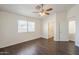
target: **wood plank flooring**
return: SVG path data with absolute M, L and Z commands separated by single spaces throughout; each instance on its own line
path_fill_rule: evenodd
M 79 48 L 75 46 L 74 42 L 60 42 L 56 41 L 58 42 L 51 40 L 53 39 L 48 40 L 43 38 L 38 38 L 40 39 L 33 40 L 26 42 L 25 42 L 11 46 L 4 48 L 0 49 L 0 55 L 75 55 L 79 54 Z

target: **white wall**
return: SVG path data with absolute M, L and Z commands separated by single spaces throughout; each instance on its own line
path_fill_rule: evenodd
M 43 37 L 47 39 L 48 39 L 48 23 L 50 23 L 51 24 L 53 29 L 51 30 L 54 30 L 50 33 L 51 37 L 54 36 L 55 38 L 56 32 L 56 15 L 52 15 L 52 16 L 47 17 L 49 18 L 43 19 Z
M 67 11 L 61 11 L 63 12 L 56 13 L 56 41 L 68 41 L 68 24 L 67 15 Z
M 18 15 L 9 13 L 7 12 L 0 11 L 0 48 L 8 46 L 19 43 L 26 41 L 27 41 L 41 37 L 41 25 L 39 24 L 41 24 L 40 20 L 31 18 Z M 27 20 L 34 21 L 36 24 L 36 29 L 34 33 L 18 33 L 18 29 L 17 22 L 19 20 Z
M 68 9 L 68 14 L 67 15 L 68 19 L 73 19 L 79 17 L 79 5 L 77 5 L 73 6 L 69 11 Z
M 68 11 L 68 19 L 72 19 L 76 21 L 76 32 L 75 35 L 76 33 L 75 37 L 76 35 L 75 41 L 75 45 L 78 46 L 79 46 L 79 5 L 76 5 Z
M 43 36 L 44 38 L 48 38 L 48 23 L 50 23 L 54 26 L 52 26 L 54 29 L 54 35 L 52 32 L 52 36 L 54 36 L 54 40 L 57 41 L 68 41 L 68 24 L 67 15 L 67 11 L 61 11 L 63 12 L 57 13 L 54 15 L 50 16 L 46 19 L 43 20 Z

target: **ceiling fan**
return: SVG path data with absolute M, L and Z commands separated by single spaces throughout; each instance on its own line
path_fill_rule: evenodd
M 39 11 L 35 12 L 32 13 L 37 13 L 41 16 L 43 16 L 50 15 L 49 11 L 52 11 L 54 9 L 52 8 L 44 9 L 44 4 L 39 4 L 41 5 L 38 5 L 34 8 Z

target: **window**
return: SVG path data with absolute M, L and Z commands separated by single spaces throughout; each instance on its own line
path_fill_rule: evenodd
M 34 32 L 35 30 L 35 23 L 34 22 L 30 22 L 29 20 L 28 25 L 28 32 Z
M 18 22 L 18 32 L 34 32 L 35 30 L 35 22 L 28 21 L 20 20 Z
M 74 34 L 75 32 L 75 21 L 69 21 L 69 32 L 70 34 Z
M 27 32 L 27 21 L 21 20 L 19 20 L 18 23 L 18 32 Z

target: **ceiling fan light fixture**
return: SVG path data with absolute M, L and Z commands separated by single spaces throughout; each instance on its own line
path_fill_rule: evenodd
M 33 13 L 37 13 L 41 16 L 46 16 L 50 15 L 50 12 L 48 12 L 53 10 L 53 8 L 49 8 L 45 9 L 43 4 L 40 5 L 37 5 L 36 8 L 38 11 L 39 12 L 35 12 Z
M 44 12 L 40 13 L 42 12 L 38 13 L 42 16 L 45 16 L 46 14 Z

